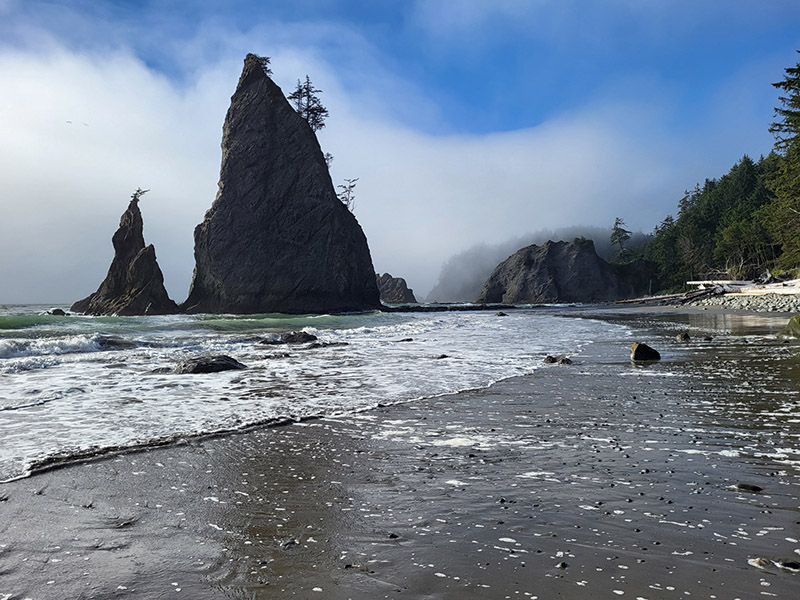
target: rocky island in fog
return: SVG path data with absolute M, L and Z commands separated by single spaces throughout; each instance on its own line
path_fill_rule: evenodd
M 532 245 L 521 249 L 497 266 L 485 284 L 478 299 L 478 303 L 506 303 L 511 304 L 593 302 L 605 302 L 642 296 L 648 294 L 655 266 L 641 259 L 627 264 L 610 264 L 597 255 L 592 241 L 587 239 L 576 239 L 571 242 L 548 242 L 540 246 Z

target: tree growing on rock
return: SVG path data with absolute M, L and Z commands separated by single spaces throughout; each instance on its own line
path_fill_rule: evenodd
M 344 179 L 345 183 L 337 186 L 341 191 L 337 195 L 340 201 L 353 213 L 355 206 L 355 198 L 354 189 L 359 178 L 355 178 L 353 179 Z
M 255 56 L 263 70 L 266 75 L 270 76 L 272 75 L 272 71 L 270 66 L 271 58 L 266 56 L 260 56 L 255 54 L 252 56 Z
M 295 109 L 308 123 L 315 132 L 325 127 L 325 121 L 328 116 L 328 111 L 321 103 L 319 96 L 323 91 L 314 87 L 307 74 L 304 82 L 298 80 L 296 90 L 287 97 L 293 105 Z
M 631 231 L 624 228 L 625 224 L 623 218 L 617 217 L 612 228 L 610 239 L 612 246 L 619 246 L 616 254 L 617 260 L 623 263 L 628 253 L 624 245 L 631 237 Z
M 151 190 L 147 189 L 137 188 L 133 194 L 132 193 L 131 199 L 132 201 L 137 203 L 144 194 L 150 191 Z

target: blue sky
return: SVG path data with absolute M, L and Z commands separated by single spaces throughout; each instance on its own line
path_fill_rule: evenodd
M 798 60 L 800 5 L 797 1 L 677 0 L 480 0 L 106 1 L 0 0 L 0 137 L 0 177 L 5 183 L 0 205 L 5 217 L 0 223 L 0 302 L 63 302 L 87 295 L 102 281 L 111 258 L 110 237 L 134 188 L 151 188 L 142 204 L 146 240 L 155 244 L 168 288 L 178 302 L 185 298 L 192 267 L 192 232 L 216 193 L 222 120 L 247 51 L 271 56 L 276 81 L 286 90 L 309 73 L 331 114 L 319 141 L 335 156 L 331 170 L 335 183 L 358 176 L 356 215 L 368 236 L 376 270 L 402 276 L 424 297 L 447 257 L 478 242 L 495 243 L 539 229 L 577 224 L 608 225 L 619 215 L 633 228 L 648 231 L 674 210 L 684 190 L 707 177 L 719 177 L 745 153 L 755 157 L 772 149 L 768 127 L 778 95 L 770 85 Z

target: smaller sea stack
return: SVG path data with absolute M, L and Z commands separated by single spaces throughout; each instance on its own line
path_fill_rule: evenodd
M 115 254 L 106 277 L 96 292 L 72 305 L 71 311 L 94 315 L 120 315 L 124 316 L 139 315 L 173 314 L 179 312 L 178 306 L 169 298 L 163 283 L 163 274 L 157 263 L 154 245 L 145 246 L 143 235 L 143 222 L 138 203 L 143 191 L 137 190 L 120 220 L 120 225 L 112 239 Z
M 416 304 L 417 302 L 412 290 L 408 288 L 404 278 L 398 277 L 393 277 L 387 272 L 382 275 L 376 274 L 376 279 L 380 295 L 381 302 L 388 304 Z

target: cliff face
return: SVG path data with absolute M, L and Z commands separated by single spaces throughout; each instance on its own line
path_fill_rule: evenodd
M 72 305 L 72 311 L 95 315 L 143 315 L 170 314 L 178 312 L 178 307 L 168 296 L 163 283 L 163 275 L 157 263 L 153 244 L 145 247 L 143 235 L 143 221 L 136 196 L 121 217 L 120 224 L 112 239 L 115 254 L 106 277 L 96 292 Z
M 373 309 L 379 307 L 379 295 L 366 237 L 351 212 L 338 200 L 317 137 L 303 118 L 292 108 L 277 85 L 265 73 L 256 56 L 248 55 L 223 126 L 222 161 L 217 198 L 194 233 L 196 266 L 188 298 L 182 307 L 189 312 L 257 313 L 261 312 L 318 313 Z
M 577 239 L 571 242 L 548 242 L 541 246 L 534 245 L 523 248 L 498 265 L 483 287 L 477 302 L 522 304 L 533 303 L 584 303 L 613 301 L 647 295 L 653 272 L 653 265 L 642 260 L 624 265 L 611 265 L 596 254 L 592 240 Z
M 393 277 L 387 272 L 382 275 L 376 274 L 377 283 L 380 294 L 380 301 L 387 304 L 407 304 L 412 303 L 416 304 L 417 302 L 412 290 L 407 287 L 407 283 L 403 278 Z

